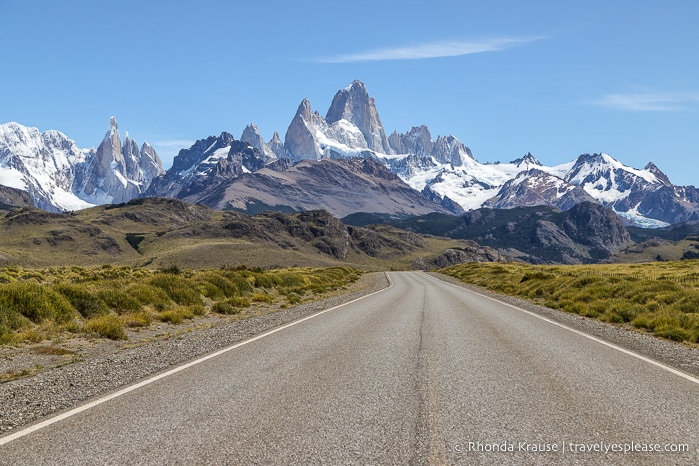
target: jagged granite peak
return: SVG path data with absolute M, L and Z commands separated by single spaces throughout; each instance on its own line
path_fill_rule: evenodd
M 151 180 L 156 176 L 163 174 L 165 170 L 161 159 L 154 148 L 148 143 L 144 142 L 141 147 L 140 152 L 142 156 L 140 161 L 140 165 L 147 178 Z
M 304 98 L 300 104 L 297 110 L 296 114 L 301 116 L 306 120 L 310 121 L 313 112 L 310 100 L 308 98 Z
M 330 125 L 341 120 L 345 120 L 355 125 L 363 135 L 368 148 L 376 152 L 387 154 L 393 153 L 380 120 L 374 99 L 369 94 L 364 84 L 360 80 L 355 80 L 346 88 L 337 92 L 325 117 L 326 122 Z
M 125 132 L 125 137 L 122 149 L 122 155 L 125 165 L 125 172 L 127 179 L 139 181 L 143 181 L 143 176 L 140 169 L 140 163 L 141 153 L 137 143 L 133 138 L 129 137 L 128 132 Z
M 306 98 L 300 104 L 294 117 L 287 130 L 285 137 L 285 148 L 294 160 L 318 160 L 323 157 L 324 151 L 319 140 L 324 130 L 327 130 L 327 122 L 321 117 L 319 113 L 312 110 L 310 101 Z
M 412 127 L 406 134 L 392 133 L 390 139 L 391 146 L 395 153 L 402 154 L 414 154 L 420 156 L 427 156 L 432 154 L 433 143 L 429 128 L 424 125 Z
M 440 163 L 448 163 L 455 167 L 462 167 L 468 159 L 473 159 L 470 149 L 462 144 L 456 137 L 449 135 L 451 136 L 438 136 L 432 147 L 432 156 Z
M 218 185 L 243 174 L 256 171 L 263 167 L 266 163 L 264 154 L 259 150 L 248 143 L 234 138 L 230 133 L 222 132 L 219 137 L 212 136 L 197 141 L 188 149 L 182 149 L 173 161 L 173 165 L 165 174 L 154 179 L 142 197 L 166 197 L 183 198 L 189 196 L 203 195 Z M 272 162 L 277 161 L 276 156 Z
M 661 182 L 667 186 L 672 186 L 671 182 L 665 173 L 660 170 L 653 162 L 649 162 L 643 169 L 651 173 Z
M 514 160 L 510 162 L 510 163 L 520 167 L 524 166 L 528 168 L 528 167 L 533 165 L 538 166 L 542 166 L 541 162 L 529 152 L 527 154 L 520 158 Z
M 263 154 L 265 162 L 270 162 L 277 158 L 276 154 L 263 139 L 255 123 L 250 123 L 244 130 L 241 136 L 240 140 L 249 144 L 253 147 L 257 149 Z
M 108 130 L 100 144 L 87 164 L 85 175 L 85 181 L 81 191 L 81 198 L 86 199 L 97 199 L 104 202 L 124 202 L 138 195 L 138 190 L 134 185 L 130 186 L 126 180 L 126 164 L 122 152 L 121 140 L 117 122 L 115 117 L 111 117 Z
M 212 154 L 224 148 L 230 147 L 231 143 L 235 140 L 234 136 L 227 132 L 222 132 L 218 137 L 214 136 L 210 136 L 205 139 L 198 139 L 189 149 L 181 149 L 176 157 L 174 157 L 172 166 L 167 172 L 168 174 L 175 173 L 181 173 L 190 171 Z
M 74 189 L 80 198 L 93 204 L 116 203 L 126 202 L 138 196 L 145 191 L 154 177 L 163 173 L 162 162 L 153 148 L 147 144 L 139 148 L 135 140 L 126 133 L 124 143 L 122 147 L 117 120 L 113 115 L 110 119 L 109 128 L 101 143 L 96 150 L 88 152 L 90 159 L 86 161 L 84 171 L 76 177 L 77 185 Z
M 278 159 L 286 158 L 290 158 L 290 157 L 285 147 L 283 142 L 281 140 L 279 133 L 275 131 L 271 140 L 267 144 L 270 149 L 275 154 Z

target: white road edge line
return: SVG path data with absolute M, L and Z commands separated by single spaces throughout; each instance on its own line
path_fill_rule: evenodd
M 135 384 L 131 385 L 112 393 L 35 424 L 7 436 L 0 438 L 0 446 L 4 445 L 13 441 L 99 405 L 184 370 L 258 340 L 326 313 L 385 291 L 393 287 L 393 283 L 388 274 L 383 272 L 389 284 L 387 287 L 339 305 L 323 310 L 311 315 L 273 329 L 256 336 L 184 364 Z
M 446 283 L 457 288 L 467 291 L 517 310 L 562 328 L 579 335 L 628 355 L 660 368 L 673 374 L 699 385 L 699 379 L 654 360 L 641 355 L 578 330 L 527 310 L 492 297 L 459 285 L 444 281 Z

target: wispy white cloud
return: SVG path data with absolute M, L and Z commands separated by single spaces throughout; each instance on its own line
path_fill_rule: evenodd
M 174 152 L 176 154 L 182 149 L 186 149 L 193 146 L 191 145 L 195 142 L 188 139 L 161 139 L 163 140 L 153 141 L 151 144 L 159 154 L 161 151 L 165 152 L 170 153 Z
M 178 139 L 173 140 L 161 140 L 153 143 L 153 147 L 161 147 L 169 149 L 177 149 L 188 148 L 196 142 L 192 140 Z
M 452 57 L 487 52 L 500 51 L 544 39 L 539 35 L 538 37 L 500 37 L 469 41 L 442 41 L 390 48 L 381 48 L 354 53 L 337 55 L 312 59 L 311 61 L 318 63 L 344 63 L 397 60 L 414 60 L 445 57 Z
M 592 104 L 612 109 L 618 110 L 640 112 L 670 112 L 686 110 L 689 106 L 699 104 L 699 93 L 694 92 L 676 93 L 648 92 L 639 92 L 637 93 L 618 93 L 605 95 L 598 99 L 593 100 Z

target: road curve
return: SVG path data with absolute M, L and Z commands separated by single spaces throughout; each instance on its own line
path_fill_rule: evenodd
M 0 445 L 0 464 L 401 464 L 697 464 L 699 460 L 699 383 L 513 307 L 420 272 L 390 273 L 391 288 L 277 331 L 8 442 Z

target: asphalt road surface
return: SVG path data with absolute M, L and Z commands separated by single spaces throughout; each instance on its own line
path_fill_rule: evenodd
M 0 464 L 544 464 L 699 464 L 699 381 L 675 373 L 526 312 L 419 272 L 389 273 L 393 287 L 287 327 L 145 385 L 0 445 Z

